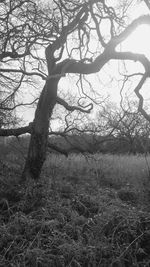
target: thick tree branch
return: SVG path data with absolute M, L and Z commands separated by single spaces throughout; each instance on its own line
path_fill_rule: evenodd
M 124 31 L 122 31 L 119 35 L 114 37 L 108 44 L 111 48 L 114 47 L 114 48 L 121 43 L 130 36 L 131 33 L 139 26 L 145 24 L 150 25 L 150 15 L 145 15 L 141 16 L 134 20 L 131 24 L 126 27 Z
M 8 136 L 6 137 L 11 136 L 16 136 L 16 137 L 23 134 L 30 133 L 31 133 L 31 124 L 30 124 L 27 126 L 14 129 L 0 129 L 0 136 Z
M 67 158 L 68 156 L 69 151 L 61 148 L 56 145 L 49 142 L 48 143 L 48 148 L 53 150 L 57 152 L 66 156 Z
M 130 52 L 123 52 L 123 53 L 115 51 L 116 46 L 123 42 L 138 26 L 144 24 L 149 24 L 150 26 L 150 15 L 144 15 L 135 20 L 121 33 L 117 36 L 112 39 L 111 40 L 106 46 L 104 52 L 100 55 L 91 63 L 85 63 L 83 62 L 70 59 L 65 60 L 58 64 L 57 63 L 56 71 L 57 74 L 64 73 L 66 73 L 89 74 L 99 72 L 101 69 L 109 60 L 114 59 L 121 59 L 139 61 L 143 64 L 147 71 L 149 72 L 149 62 L 147 58 L 143 55 L 139 54 L 135 54 Z
M 15 51 L 16 52 L 12 51 L 6 51 L 1 53 L 0 56 L 0 60 L 2 60 L 7 57 L 9 57 L 13 59 L 23 58 L 24 57 L 29 55 L 30 54 L 30 50 L 28 49 L 26 49 L 26 51 L 24 53 L 20 54 L 19 53 Z
M 139 100 L 138 109 L 144 117 L 146 120 L 150 122 L 150 116 L 143 108 L 143 104 L 144 102 L 143 97 L 140 93 L 140 90 L 145 82 L 147 78 L 147 74 L 145 73 L 140 81 L 134 90 L 135 93 Z
M 112 54 L 112 59 L 119 60 L 126 60 L 133 61 L 137 62 L 137 61 L 141 63 L 145 69 L 145 70 L 148 76 L 149 74 L 150 76 L 150 62 L 146 56 L 142 54 L 135 53 L 129 52 L 115 52 L 115 50 Z
M 63 107 L 67 109 L 67 110 L 72 112 L 76 110 L 84 113 L 90 113 L 90 112 L 93 108 L 93 104 L 91 103 L 86 107 L 90 107 L 88 109 L 84 109 L 78 106 L 70 106 L 66 101 L 61 98 L 57 96 L 57 103 L 63 106 L 65 106 Z
M 70 153 L 75 152 L 82 153 L 86 153 L 93 154 L 93 151 L 86 147 L 86 148 L 81 147 L 80 145 L 78 146 L 74 144 L 71 143 L 71 141 L 70 143 L 68 139 L 66 139 L 66 143 L 67 141 L 68 143 L 71 147 L 70 147 L 66 149 L 61 148 L 59 147 L 55 144 L 48 143 L 48 148 L 53 150 L 66 156 L 67 158 L 69 154 Z
M 148 0 L 144 0 L 144 1 L 150 11 L 150 1 Z
M 88 64 L 81 61 L 77 61 L 72 59 L 69 59 L 65 60 L 57 65 L 56 72 L 57 73 L 69 73 L 86 74 L 90 74 L 94 73 L 99 72 L 104 65 L 111 59 L 111 56 L 106 51 L 97 57 L 92 63 L 88 63 Z
M 97 72 L 101 70 L 101 69 L 108 61 L 113 59 L 118 60 L 124 60 L 139 61 L 144 67 L 147 73 L 150 73 L 150 62 L 146 57 L 145 55 L 129 52 L 117 52 L 114 50 L 113 49 L 113 41 L 112 43 L 112 49 L 109 44 L 109 48 L 106 48 L 104 52 L 95 59 L 94 62 L 90 63 L 84 63 L 79 61 L 79 62 L 75 60 L 65 60 L 59 64 L 58 64 L 57 68 L 57 72 L 66 73 L 88 74 L 96 73 Z

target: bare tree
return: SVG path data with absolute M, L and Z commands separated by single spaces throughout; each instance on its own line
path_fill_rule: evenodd
M 107 137 L 111 135 L 113 137 L 118 141 L 123 142 L 128 144 L 128 152 L 133 154 L 139 151 L 138 150 L 142 145 L 142 149 L 143 151 L 143 146 L 146 141 L 149 140 L 150 132 L 150 125 L 149 123 L 142 115 L 138 110 L 138 103 L 134 101 L 130 101 L 130 103 L 128 99 L 127 103 L 126 108 L 121 107 L 119 108 L 115 105 L 109 104 L 100 112 L 98 113 L 97 124 L 97 128 L 100 128 L 103 135 Z
M 87 80 L 87 75 L 100 72 L 105 65 L 111 60 L 127 60 L 140 62 L 144 68 L 144 72 L 139 74 L 140 80 L 135 89 L 135 93 L 139 99 L 139 109 L 145 117 L 149 117 L 143 108 L 143 99 L 140 93 L 140 90 L 150 74 L 150 62 L 144 55 L 128 52 L 123 52 L 116 49 L 140 24 L 150 24 L 150 15 L 144 15 L 131 22 L 126 19 L 127 8 L 130 7 L 129 3 L 122 5 L 118 3 L 113 6 L 108 6 L 107 1 L 101 0 L 74 1 L 60 0 L 54 0 L 45 4 L 38 1 L 17 0 L 17 1 L 8 0 L 0 2 L 0 21 L 1 19 L 0 42 L 1 49 L 0 58 L 0 73 L 2 82 L 4 88 L 9 88 L 4 100 L 16 98 L 17 94 L 28 84 L 32 87 L 38 81 L 42 79 L 45 83 L 39 97 L 34 101 L 38 101 L 33 122 L 27 126 L 16 129 L 0 129 L 0 135 L 13 135 L 17 136 L 28 132 L 31 136 L 27 158 L 22 177 L 27 178 L 39 179 L 42 167 L 46 157 L 47 142 L 49 133 L 49 122 L 52 116 L 53 110 L 56 103 L 62 106 L 70 112 L 79 111 L 79 112 L 88 113 L 93 109 L 93 103 L 98 104 L 97 96 L 91 85 Z M 79 94 L 78 100 L 75 105 L 70 105 L 58 95 L 58 87 L 59 81 L 67 74 L 78 74 L 78 79 L 77 83 Z M 11 109 L 15 109 L 20 105 L 26 104 L 17 100 L 11 102 Z M 86 83 L 88 83 L 90 93 L 85 90 Z

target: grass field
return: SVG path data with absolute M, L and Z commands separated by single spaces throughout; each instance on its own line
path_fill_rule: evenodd
M 22 267 L 26 266 L 51 267 L 80 267 L 115 266 L 113 267 L 136 266 L 150 266 L 150 174 L 149 170 L 150 166 L 150 156 L 108 155 L 97 154 L 93 155 L 71 155 L 67 157 L 52 154 L 48 156 L 43 169 L 40 181 L 36 184 L 20 185 L 19 178 L 23 166 L 20 156 L 11 157 L 9 154 L 0 163 L 0 267 L 5 266 Z
M 82 183 L 82 181 L 84 186 L 88 181 L 90 184 L 94 183 L 97 188 L 97 183 L 100 188 L 107 187 L 117 189 L 125 188 L 132 189 L 142 194 L 144 189 L 148 189 L 150 180 L 150 156 L 136 155 L 138 156 L 128 155 L 112 155 L 108 154 L 104 155 L 100 154 L 96 154 L 94 155 L 71 155 L 67 158 L 63 156 L 51 155 L 47 160 L 45 164 L 45 169 L 48 175 L 59 177 L 59 179 L 63 178 L 76 183 L 77 182 Z

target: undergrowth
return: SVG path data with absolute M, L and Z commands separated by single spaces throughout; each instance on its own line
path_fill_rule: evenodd
M 96 167 L 92 170 L 87 158 L 85 165 L 80 169 L 77 162 L 72 163 L 72 158 L 68 160 L 73 165 L 68 171 L 62 163 L 55 162 L 55 165 L 45 166 L 41 180 L 35 184 L 25 185 L 20 185 L 19 180 L 21 170 L 1 163 L 0 168 L 1 175 L 0 176 L 0 267 L 67 267 L 98 267 L 110 266 L 115 267 L 150 266 L 150 223 L 149 204 L 148 193 L 147 198 L 143 198 L 144 191 L 146 194 L 146 189 L 131 186 L 128 181 L 120 182 L 118 186 L 114 179 L 107 176 L 105 170 Z

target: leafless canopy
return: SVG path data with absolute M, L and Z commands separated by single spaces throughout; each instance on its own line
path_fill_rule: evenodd
M 98 0 L 86 1 L 78 0 L 72 1 L 60 0 L 46 1 L 44 4 L 42 1 L 22 0 L 7 0 L 5 1 L 0 1 L 0 21 L 1 25 L 0 30 L 0 83 L 1 87 L 0 92 L 1 97 L 0 104 L 0 135 L 19 135 L 27 132 L 31 133 L 31 125 L 22 128 L 14 129 L 7 131 L 6 123 L 15 123 L 15 115 L 14 111 L 21 105 L 28 105 L 38 101 L 39 95 L 29 103 L 25 103 L 20 96 L 28 85 L 33 91 L 37 82 L 41 84 L 55 78 L 58 81 L 68 73 L 74 74 L 78 74 L 78 85 L 79 93 L 76 101 L 73 105 L 68 103 L 65 99 L 57 95 L 56 102 L 61 105 L 70 112 L 76 111 L 88 114 L 93 108 L 93 104 L 97 101 L 91 86 L 91 95 L 85 92 L 84 84 L 87 75 L 98 72 L 111 60 L 139 61 L 144 68 L 144 72 L 139 74 L 140 80 L 135 89 L 135 92 L 139 100 L 139 109 L 146 119 L 150 121 L 150 117 L 143 108 L 143 98 L 140 92 L 143 85 L 150 75 L 150 62 L 144 55 L 128 52 L 122 52 L 115 49 L 141 24 L 150 24 L 150 15 L 143 15 L 133 21 L 128 20 L 126 15 L 128 10 L 131 6 L 133 1 L 128 1 L 116 2 L 115 6 L 111 6 L 111 1 Z M 145 3 L 149 9 L 149 2 L 145 0 Z

